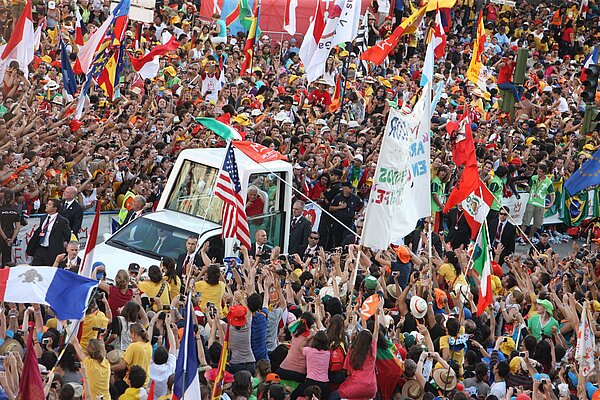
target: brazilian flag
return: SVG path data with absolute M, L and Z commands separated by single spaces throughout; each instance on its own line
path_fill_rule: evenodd
M 582 191 L 573 196 L 570 195 L 566 188 L 563 188 L 563 206 L 561 211 L 560 218 L 567 226 L 579 226 L 588 216 L 589 212 L 589 194 L 587 190 Z M 593 192 L 596 198 L 597 189 Z
M 545 218 L 547 218 L 557 214 L 561 213 L 564 205 L 563 200 L 563 178 L 553 183 L 553 187 L 555 196 L 555 200 L 552 206 L 548 208 L 544 215 Z M 545 200 L 547 206 L 549 203 L 551 198 L 549 194 Z

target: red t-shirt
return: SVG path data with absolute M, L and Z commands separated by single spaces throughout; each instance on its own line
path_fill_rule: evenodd
M 109 290 L 108 297 L 108 302 L 113 316 L 120 316 L 119 309 L 123 307 L 127 302 L 132 301 L 133 297 L 133 290 L 129 288 L 127 290 L 124 294 L 115 286 L 111 285 Z
M 513 76 L 513 72 L 516 64 L 517 63 L 506 60 L 505 62 L 505 66 L 499 70 L 498 80 L 497 83 L 499 84 L 512 82 Z
M 340 385 L 338 392 L 342 399 L 359 400 L 367 400 L 375 398 L 377 391 L 377 383 L 375 371 L 375 366 L 377 347 L 377 338 L 373 337 L 371 345 L 371 350 L 365 359 L 360 370 L 354 370 L 350 365 L 350 357 L 353 351 L 350 350 L 344 361 L 344 368 L 349 374 L 348 378 Z
M 311 94 L 309 100 L 311 104 L 316 105 L 325 106 L 329 106 L 331 103 L 331 97 L 329 93 L 330 92 L 324 91 L 322 92 L 317 89 L 315 89 Z
M 564 32 L 562 36 L 562 40 L 567 42 L 570 43 L 571 43 L 571 35 L 574 33 L 573 28 L 567 28 Z
M 246 206 L 246 213 L 248 217 L 253 216 L 259 215 L 263 213 L 264 206 L 264 202 L 260 196 L 257 196 L 256 200 L 253 201 L 252 204 Z

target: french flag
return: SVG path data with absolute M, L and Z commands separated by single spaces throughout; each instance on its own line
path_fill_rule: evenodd
M 193 328 L 194 322 L 192 318 L 193 308 L 191 300 L 192 295 L 188 295 L 187 299 L 185 323 L 185 327 L 178 354 L 175 372 L 175 378 L 173 387 L 172 400 L 179 400 L 183 398 L 190 399 L 201 399 L 200 383 L 198 376 L 198 361 L 197 356 L 196 341 Z
M 94 262 L 93 257 L 95 246 L 97 241 L 99 224 L 101 207 L 102 207 L 102 201 L 98 201 L 97 204 L 96 211 L 93 222 L 91 227 L 89 236 L 87 240 L 83 259 L 80 266 L 79 275 L 83 276 L 87 278 L 91 278 L 93 262 Z
M 76 32 L 75 41 L 76 45 L 80 46 L 84 46 L 85 42 L 84 41 L 84 37 L 87 33 L 88 31 L 82 19 L 79 9 L 80 8 L 76 6 Z
M 24 9 L 15 26 L 11 36 L 6 44 L 0 48 L 0 82 L 3 78 L 5 72 L 11 61 L 17 61 L 20 69 L 24 73 L 26 78 L 28 75 L 28 65 L 33 61 L 34 57 L 35 32 L 32 16 L 32 11 L 31 0 L 28 0 Z
M 580 81 L 582 82 L 586 79 L 587 75 L 586 76 L 585 70 L 590 67 L 590 66 L 598 63 L 599 54 L 599 50 L 597 46 L 596 45 L 590 53 L 589 53 L 585 59 L 584 63 L 580 77 Z
M 59 320 L 82 319 L 93 289 L 97 286 L 98 282 L 73 273 L 67 270 L 50 267 L 34 267 L 26 265 L 22 265 L 11 268 L 0 269 L 0 302 L 42 304 L 50 306 L 54 311 Z

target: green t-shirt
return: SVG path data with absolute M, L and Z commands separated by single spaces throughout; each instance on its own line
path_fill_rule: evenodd
M 489 183 L 488 188 L 495 198 L 491 207 L 491 209 L 495 211 L 499 211 L 501 206 L 500 200 L 503 196 L 503 189 L 504 185 L 502 180 L 498 176 L 493 176 Z
M 536 175 L 531 178 L 530 195 L 528 202 L 528 204 L 531 204 L 537 207 L 545 208 L 545 199 L 548 194 L 554 193 L 553 183 L 551 179 L 547 176 L 540 182 L 538 176 Z
M 443 203 L 444 201 L 443 197 L 445 189 L 445 184 L 441 182 L 440 178 L 436 176 L 432 179 L 431 186 L 431 191 L 432 195 L 437 195 L 440 202 Z M 442 211 L 442 210 L 433 199 L 432 196 L 431 207 L 432 212 L 438 212 Z
M 552 327 L 555 326 L 559 329 L 559 325 L 557 320 L 551 317 L 549 321 L 546 325 L 542 327 L 541 319 L 539 314 L 533 316 L 529 318 L 528 324 L 528 328 L 533 336 L 539 341 L 543 335 L 550 337 L 552 336 Z

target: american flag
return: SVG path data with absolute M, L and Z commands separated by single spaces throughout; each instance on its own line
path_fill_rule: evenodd
M 227 149 L 224 163 L 217 180 L 215 195 L 223 200 L 224 204 L 222 218 L 222 238 L 237 238 L 241 244 L 249 248 L 251 247 L 249 228 L 245 211 L 245 203 L 241 195 L 241 187 L 237 165 L 232 144 L 228 143 Z

